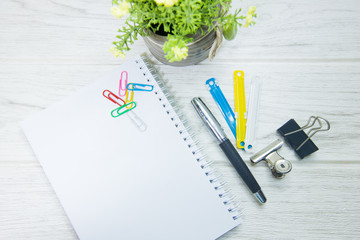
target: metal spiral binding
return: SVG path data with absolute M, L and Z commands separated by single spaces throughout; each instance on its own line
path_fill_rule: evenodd
M 220 180 L 221 176 L 212 166 L 212 161 L 206 160 L 206 155 L 202 153 L 202 149 L 198 146 L 198 142 L 194 140 L 195 136 L 191 133 L 193 132 L 187 121 L 176 104 L 176 99 L 169 92 L 169 86 L 168 88 L 162 77 L 157 70 L 153 66 L 153 64 L 150 59 L 146 54 L 143 54 L 140 59 L 136 59 L 135 61 L 139 66 L 140 70 L 142 70 L 147 83 L 155 85 L 153 91 L 156 96 L 163 107 L 166 113 L 174 124 L 182 138 L 184 142 L 192 153 L 212 185 L 214 186 L 214 189 L 233 219 L 236 220 L 240 217 L 239 209 L 235 197 L 230 194 L 230 189 Z

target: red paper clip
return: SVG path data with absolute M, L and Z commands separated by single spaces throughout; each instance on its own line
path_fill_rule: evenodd
M 122 70 L 121 75 L 119 82 L 119 95 L 120 97 L 124 97 L 126 93 L 127 89 L 127 85 L 128 75 L 127 71 L 123 71 Z M 123 74 L 125 74 L 125 76 L 123 79 Z
M 125 101 L 110 91 L 108 90 L 104 90 L 103 92 L 103 96 L 111 101 L 116 104 L 120 106 L 124 105 L 125 103 Z M 116 100 L 119 100 L 123 103 L 118 103 L 120 102 Z M 112 98 L 113 97 L 115 98 Z

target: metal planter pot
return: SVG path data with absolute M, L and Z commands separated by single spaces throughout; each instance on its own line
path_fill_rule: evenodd
M 146 44 L 149 50 L 155 58 L 164 64 L 174 66 L 187 66 L 197 64 L 202 61 L 208 58 L 210 50 L 216 38 L 216 33 L 213 28 L 209 31 L 205 31 L 205 35 L 201 35 L 200 29 L 197 34 L 188 36 L 195 40 L 191 43 L 186 44 L 189 48 L 188 53 L 188 57 L 180 61 L 174 62 L 170 62 L 165 58 L 165 54 L 163 50 L 163 46 L 168 37 L 156 34 L 150 30 L 147 30 L 149 35 L 144 37 L 145 44 Z

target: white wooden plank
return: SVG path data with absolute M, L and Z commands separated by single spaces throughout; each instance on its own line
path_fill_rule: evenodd
M 262 0 L 260 1 L 233 1 L 233 6 L 237 7 L 253 5 L 257 6 L 257 11 L 259 16 L 254 27 L 240 30 L 235 41 L 225 43 L 226 47 L 221 50 L 221 58 L 225 61 L 239 60 L 262 61 L 274 60 L 289 61 L 321 61 L 325 60 L 332 61 L 336 60 L 353 61 L 359 61 L 360 53 L 360 44 L 352 41 L 360 38 L 360 32 L 358 25 L 360 22 L 360 5 L 358 1 L 347 0 L 343 1 L 271 1 Z
M 240 198 L 243 208 L 244 223 L 240 228 L 235 231 L 230 233 L 228 239 L 248 238 L 271 239 L 323 239 L 331 237 L 332 239 L 355 238 L 359 237 L 360 222 L 356 219 L 360 210 L 356 205 L 357 199 L 355 192 L 360 180 L 359 164 L 316 164 L 301 162 L 293 162 L 294 168 L 285 178 L 280 180 L 274 179 L 265 166 L 249 167 L 257 178 L 262 188 L 268 199 L 268 203 L 261 206 L 260 207 L 242 184 L 240 180 L 236 181 L 233 169 L 229 167 L 229 172 L 223 170 L 225 177 L 231 179 L 231 188 L 236 196 Z
M 301 1 L 291 2 L 283 0 L 273 1 L 258 0 L 254 1 L 246 0 L 242 1 L 234 1 L 234 8 L 241 7 L 245 9 L 251 5 L 257 5 L 259 17 L 255 27 L 247 29 L 241 28 L 235 41 L 225 42 L 216 59 L 230 63 L 234 61 L 306 61 L 318 61 L 324 59 L 328 61 L 339 59 L 343 61 L 359 61 L 360 53 L 360 44 L 358 40 L 360 36 L 360 31 L 357 26 L 360 21 L 360 5 L 357 0 L 335 1 Z M 109 12 L 111 0 L 93 1 L 80 0 L 76 1 L 49 1 L 45 0 L 37 1 L 19 1 L 7 0 L 1 2 L 0 14 L 1 18 L 0 25 L 0 63 L 70 63 L 74 64 L 91 63 L 114 64 L 118 62 L 107 51 L 115 37 L 118 27 L 122 25 L 123 20 L 118 20 L 112 17 Z M 146 48 L 141 39 L 133 47 L 133 52 L 143 52 Z
M 303 161 L 359 161 L 357 143 L 359 136 L 359 110 L 358 105 L 360 84 L 358 80 L 360 74 L 358 64 L 330 64 L 266 64 L 214 65 L 210 68 L 205 65 L 194 66 L 181 69 L 162 65 L 158 67 L 168 81 L 170 89 L 178 99 L 179 105 L 189 119 L 191 124 L 206 144 L 212 141 L 192 108 L 190 101 L 195 95 L 203 98 L 223 125 L 225 130 L 232 139 L 231 133 L 204 84 L 207 79 L 211 77 L 217 78 L 222 89 L 230 104 L 234 106 L 232 79 L 232 71 L 236 69 L 244 69 L 246 76 L 246 87 L 248 92 L 249 80 L 254 77 L 259 77 L 264 81 L 258 122 L 257 143 L 258 147 L 262 148 L 277 138 L 276 129 L 293 117 L 302 126 L 312 114 L 326 117 L 331 123 L 331 131 L 324 133 L 320 133 L 313 138 L 320 150 Z M 0 89 L 0 137 L 6 146 L 0 149 L 3 156 L 13 157 L 17 154 L 12 152 L 16 146 L 24 145 L 18 123 L 29 115 L 35 113 L 81 88 L 115 66 L 99 66 L 95 68 L 91 65 L 49 65 L 45 68 L 37 65 L 26 65 L 22 67 L 22 72 L 12 75 L 18 70 L 18 65 L 8 65 L 7 69 L 0 73 L 1 80 Z M 297 159 L 292 150 L 286 146 L 281 151 L 287 158 Z
M 221 239 L 295 239 L 310 238 L 323 239 L 328 238 L 330 233 L 332 239 L 355 238 L 359 237 L 360 222 L 358 220 L 358 214 L 360 210 L 355 193 L 360 181 L 359 164 L 321 164 L 294 162 L 294 170 L 281 180 L 274 179 L 265 166 L 249 167 L 257 178 L 269 202 L 260 206 L 246 188 L 231 166 L 224 162 L 215 164 L 232 190 L 234 195 L 238 199 L 244 221 L 242 225 L 226 235 Z M 0 162 L 0 203 L 0 239 L 23 239 L 30 238 L 35 240 L 48 239 L 77 239 L 40 166 L 29 155 L 22 158 L 29 158 L 28 163 L 10 162 Z
M 257 6 L 259 17 L 254 28 L 239 30 L 236 40 L 225 43 L 213 63 L 207 60 L 196 66 L 177 68 L 162 65 L 158 66 L 176 97 L 180 107 L 188 118 L 195 134 L 207 154 L 239 200 L 245 224 L 225 235 L 222 239 L 336 239 L 350 238 L 355 239 L 360 237 L 359 207 L 357 203 L 359 196 L 356 190 L 359 184 L 359 151 L 357 145 L 359 138 L 359 77 L 360 45 L 359 40 L 360 4 L 354 0 L 334 1 L 286 1 L 245 0 L 233 2 L 234 7 Z M 20 121 L 81 88 L 120 63 L 107 52 L 118 28 L 124 21 L 114 19 L 109 12 L 111 1 L 60 0 L 5 0 L 0 3 L 0 239 L 77 239 L 75 234 L 19 126 Z M 295 169 L 282 180 L 274 179 L 265 165 L 249 166 L 261 185 L 269 200 L 265 206 L 259 206 L 240 180 L 236 173 L 196 115 L 189 103 L 193 96 L 202 96 L 220 121 L 231 138 L 231 133 L 204 85 L 206 79 L 216 77 L 231 105 L 233 106 L 232 71 L 236 69 L 245 70 L 247 81 L 256 76 L 264 80 L 258 129 L 258 146 L 263 147 L 276 138 L 275 130 L 289 119 L 294 118 L 302 125 L 310 115 L 321 115 L 331 121 L 332 131 L 314 136 L 314 142 L 320 147 L 319 151 L 303 160 L 299 160 L 287 145 L 278 152 L 293 163 Z M 139 39 L 128 56 L 146 51 L 143 41 Z M 248 163 L 250 155 L 241 151 L 244 160 Z
M 74 231 L 47 179 L 38 163 L 34 162 L 22 164 L 17 161 L 5 162 L 0 161 L 0 203 L 0 239 L 77 239 Z
M 358 114 L 359 64 L 258 64 L 241 64 L 241 68 L 245 71 L 248 80 L 256 76 L 263 78 L 264 82 L 261 110 L 259 121 L 259 143 L 263 146 L 271 142 L 276 136 L 273 131 L 291 117 L 303 121 L 312 113 L 327 116 L 333 125 L 331 131 L 314 139 L 321 150 L 304 160 L 298 160 L 286 145 L 279 151 L 281 155 L 292 161 L 294 168 L 285 179 L 279 180 L 274 179 L 264 164 L 250 167 L 270 201 L 264 206 L 258 206 L 214 141 L 194 112 L 189 102 L 193 96 L 202 96 L 221 122 L 230 136 L 231 134 L 204 85 L 204 81 L 209 77 L 215 77 L 219 79 L 222 89 L 229 100 L 233 99 L 231 73 L 239 66 L 215 65 L 211 68 L 205 65 L 195 66 L 180 69 L 162 65 L 158 67 L 168 81 L 168 85 L 177 98 L 179 105 L 189 119 L 194 132 L 209 158 L 233 190 L 234 195 L 240 199 L 244 220 L 243 225 L 226 235 L 222 239 L 253 239 L 254 237 L 275 239 L 284 238 L 326 238 L 330 232 L 333 238 L 355 238 L 359 236 L 357 218 L 359 211 L 356 204 L 358 197 L 354 191 L 359 183 L 359 164 L 357 145 L 359 137 Z M 2 204 L 0 208 L 0 238 L 23 239 L 30 236 L 34 239 L 45 239 L 55 233 L 54 239 L 75 239 L 75 235 L 42 171 L 18 125 L 20 121 L 30 114 L 35 113 L 81 88 L 114 66 L 100 65 L 95 68 L 91 65 L 47 65 L 47 69 L 36 65 L 23 65 L 23 72 L 14 75 L 18 66 L 9 64 L 6 70 L 0 73 L 1 80 L 0 91 L 1 100 L 0 109 L 0 192 Z M 241 152 L 245 161 L 249 163 L 249 154 Z

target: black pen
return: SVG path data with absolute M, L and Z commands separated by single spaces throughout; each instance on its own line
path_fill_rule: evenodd
M 221 148 L 232 164 L 235 168 L 238 173 L 251 191 L 260 202 L 261 203 L 266 203 L 266 198 L 256 180 L 239 154 L 225 134 L 222 128 L 216 119 L 201 99 L 197 97 L 194 97 L 191 102 L 197 112 L 210 131 L 218 141 Z

